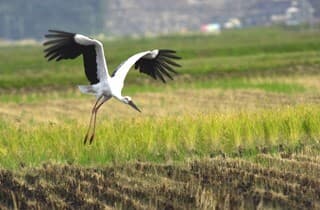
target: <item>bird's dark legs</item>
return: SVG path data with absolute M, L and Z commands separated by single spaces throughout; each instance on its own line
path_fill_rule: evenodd
M 95 111 L 96 107 L 101 99 L 104 97 L 102 96 L 100 96 L 96 101 L 96 102 L 93 107 L 91 113 L 89 125 L 86 135 L 84 139 L 84 144 L 86 144 L 86 142 L 87 142 L 90 130 L 91 129 L 92 121 Z
M 96 125 L 96 116 L 99 109 L 109 98 L 106 98 L 106 96 L 100 104 L 96 106 L 94 114 L 93 129 L 93 131 L 89 141 L 89 144 L 91 144 L 94 138 Z

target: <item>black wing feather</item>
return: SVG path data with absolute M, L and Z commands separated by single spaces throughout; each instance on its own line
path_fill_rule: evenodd
M 86 76 L 91 83 L 91 84 L 95 84 L 99 82 L 97 74 L 97 70 L 96 55 L 95 46 L 93 45 L 89 46 L 88 46 L 83 49 L 83 57 L 84 61 L 85 71 Z
M 173 78 L 169 73 L 168 71 L 164 69 L 161 65 L 157 64 L 156 66 L 160 72 L 164 74 L 172 80 L 173 80 Z
M 177 74 L 173 67 L 181 67 L 181 65 L 173 61 L 174 60 L 180 59 L 182 58 L 176 55 L 176 51 L 164 49 L 165 50 L 159 50 L 158 54 L 155 59 L 142 58 L 138 60 L 135 64 L 135 69 L 139 69 L 140 72 L 148 75 L 154 78 L 155 79 L 159 78 L 160 79 L 165 83 L 166 81 L 164 76 L 166 76 L 171 79 L 173 80 L 172 74 L 171 76 L 169 72 L 171 72 Z
M 74 38 L 76 34 L 68 32 L 56 30 L 49 30 L 49 33 L 44 36 L 48 39 L 42 44 L 46 47 L 44 51 L 45 52 L 45 56 L 48 60 L 48 61 L 52 60 L 59 61 L 63 59 L 74 59 L 82 54 L 84 63 L 85 73 L 87 78 L 91 84 L 95 84 L 99 82 L 97 74 L 96 51 L 94 45 L 85 46 L 80 44 L 76 43 Z
M 176 67 L 181 67 L 181 65 L 167 58 L 162 56 L 161 58 L 164 62 Z

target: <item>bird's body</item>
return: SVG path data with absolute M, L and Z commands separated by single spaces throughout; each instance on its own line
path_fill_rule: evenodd
M 147 74 L 155 79 L 159 78 L 165 83 L 165 79 L 164 75 L 171 79 L 173 79 L 170 73 L 176 73 L 176 71 L 172 68 L 181 66 L 173 61 L 173 59 L 180 59 L 173 50 L 154 50 L 141 52 L 134 55 L 118 66 L 111 76 L 109 74 L 103 48 L 103 44 L 99 41 L 80 34 L 71 33 L 62 31 L 53 30 L 49 30 L 50 33 L 45 35 L 47 39 L 44 45 L 48 47 L 44 50 L 45 56 L 49 61 L 54 59 L 58 61 L 62 59 L 73 59 L 82 54 L 83 55 L 84 67 L 86 76 L 90 83 L 90 85 L 78 85 L 81 92 L 95 95 L 97 100 L 93 108 L 88 131 L 85 139 L 85 143 L 87 142 L 93 118 L 93 131 L 90 137 L 90 144 L 94 137 L 96 117 L 97 111 L 105 102 L 113 97 L 121 102 L 129 105 L 138 111 L 141 112 L 139 108 L 134 104 L 129 96 L 122 96 L 122 91 L 125 79 L 130 69 L 133 65 L 142 73 Z

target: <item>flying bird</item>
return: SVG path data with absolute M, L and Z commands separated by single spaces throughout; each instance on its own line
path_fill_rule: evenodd
M 46 40 L 43 44 L 45 46 L 44 53 L 48 61 L 54 60 L 59 61 L 63 59 L 75 59 L 82 54 L 85 74 L 91 85 L 79 85 L 79 90 L 83 93 L 96 95 L 96 101 L 92 109 L 89 125 L 87 132 L 84 139 L 84 145 L 88 140 L 91 145 L 95 135 L 96 118 L 99 108 L 107 101 L 113 97 L 119 101 L 130 106 L 141 113 L 141 111 L 135 104 L 129 96 L 122 96 L 122 91 L 125 79 L 132 66 L 141 73 L 147 74 L 148 75 L 155 79 L 160 79 L 164 84 L 167 78 L 173 80 L 172 74 L 177 74 L 175 67 L 180 67 L 182 66 L 174 61 L 182 58 L 176 55 L 176 51 L 168 49 L 156 49 L 137 53 L 130 57 L 116 68 L 111 75 L 109 74 L 103 48 L 103 44 L 98 40 L 79 34 L 56 30 L 49 30 L 45 36 Z

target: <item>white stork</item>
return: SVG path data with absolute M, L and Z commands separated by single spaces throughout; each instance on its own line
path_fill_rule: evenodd
M 110 77 L 108 70 L 104 54 L 103 44 L 99 41 L 83 35 L 79 34 L 55 30 L 49 30 L 49 33 L 45 35 L 46 41 L 44 42 L 45 50 L 45 57 L 49 60 L 47 61 L 54 60 L 59 61 L 63 59 L 73 59 L 82 54 L 83 56 L 84 67 L 86 76 L 90 83 L 90 85 L 78 85 L 79 88 L 82 93 L 93 94 L 95 95 L 97 99 L 92 109 L 89 126 L 84 141 L 84 145 L 89 140 L 90 145 L 94 138 L 97 111 L 106 101 L 113 97 L 123 103 L 129 105 L 139 112 L 141 112 L 139 108 L 135 105 L 130 96 L 122 96 L 122 90 L 125 78 L 128 72 L 133 65 L 142 73 L 144 73 L 156 79 L 160 79 L 165 83 L 165 76 L 173 80 L 171 73 L 177 74 L 173 67 L 179 67 L 181 66 L 172 60 L 176 59 L 180 59 L 173 50 L 161 50 L 156 49 L 154 50 L 141 52 L 134 55 L 118 66 Z M 89 136 L 91 130 L 93 131 Z

